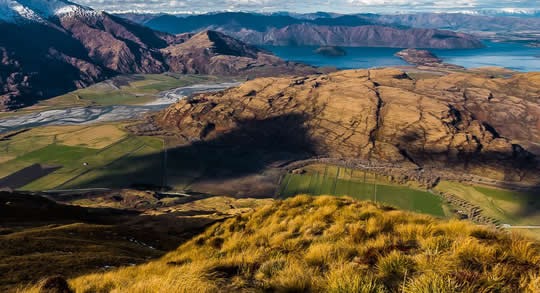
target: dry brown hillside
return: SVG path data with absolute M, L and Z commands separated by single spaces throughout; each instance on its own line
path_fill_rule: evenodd
M 540 288 L 540 253 L 539 244 L 515 235 L 508 235 L 460 221 L 443 222 L 428 216 L 405 212 L 367 202 L 356 201 L 348 198 L 300 196 L 261 207 L 254 211 L 216 224 L 201 234 L 159 260 L 142 265 L 117 269 L 107 272 L 88 275 L 69 280 L 69 284 L 77 292 L 337 292 L 442 292 L 538 292 Z
M 516 74 L 507 78 L 496 78 L 484 74 L 468 73 L 454 73 L 445 76 L 415 80 L 395 68 L 376 70 L 348 70 L 324 75 L 301 77 L 263 78 L 244 83 L 236 88 L 213 94 L 205 94 L 181 101 L 153 119 L 161 126 L 191 142 L 202 140 L 219 144 L 245 145 L 304 153 L 351 159 L 362 159 L 399 164 L 403 166 L 448 169 L 455 173 L 467 172 L 506 181 L 537 184 L 540 177 L 538 160 L 540 136 L 540 73 Z
M 0 292 L 4 293 L 15 292 L 17 287 L 30 283 L 34 284 L 41 279 L 59 275 L 70 278 L 90 273 L 103 271 L 114 267 L 127 266 L 144 263 L 162 256 L 203 231 L 207 227 L 214 223 L 241 213 L 252 211 L 255 207 L 269 203 L 271 199 L 237 199 L 220 196 L 193 195 L 188 197 L 160 195 L 156 193 L 132 190 L 113 190 L 113 191 L 65 194 L 58 195 L 50 194 L 43 197 L 38 194 L 31 194 L 0 192 Z M 46 291 L 50 293 L 59 291 Z

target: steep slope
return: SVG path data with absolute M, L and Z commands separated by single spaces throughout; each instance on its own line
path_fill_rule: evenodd
M 0 65 L 0 108 L 15 108 L 31 103 L 35 100 L 60 94 L 64 91 L 86 86 L 110 76 L 112 72 L 94 62 L 87 56 L 85 48 L 77 41 L 69 37 L 68 33 L 52 26 L 33 23 L 18 25 L 14 24 L 0 23 L 0 32 L 3 36 L 0 40 L 0 50 L 2 57 Z
M 363 159 L 417 167 L 441 169 L 461 173 L 472 173 L 505 181 L 537 184 L 540 177 L 537 155 L 540 130 L 538 122 L 540 82 L 538 73 L 518 74 L 511 78 L 495 79 L 472 74 L 452 74 L 442 77 L 414 81 L 398 70 L 397 69 L 343 71 L 326 75 L 291 78 L 274 78 L 258 79 L 219 93 L 199 96 L 189 100 L 182 100 L 154 119 L 163 127 L 189 140 L 215 141 L 219 143 L 240 144 L 291 150 L 296 152 L 350 159 Z M 236 129 L 251 129 L 252 133 L 246 130 L 235 139 L 231 136 Z M 256 127 L 258 121 L 267 121 L 264 129 Z M 219 141 L 226 135 L 228 142 Z M 251 137 L 258 137 L 256 142 L 250 141 Z
M 150 259 L 159 257 L 200 233 L 211 224 L 236 215 L 252 211 L 256 207 L 270 203 L 271 199 L 238 199 L 217 196 L 210 198 L 206 196 L 181 197 L 175 196 L 169 197 L 151 192 L 131 190 L 113 190 L 109 191 L 47 195 L 0 192 L 0 293 L 21 292 L 16 289 L 29 283 L 37 283 L 41 278 L 61 275 L 68 277 L 74 277 L 89 273 L 99 272 L 109 267 L 126 266 L 145 263 Z M 62 200 L 57 202 L 52 199 Z
M 210 31 L 204 31 L 193 36 L 183 43 L 169 46 L 161 50 L 166 61 L 169 66 L 170 71 L 183 73 L 210 74 L 220 74 L 254 76 L 260 76 L 277 75 L 287 73 L 303 74 L 302 73 L 316 72 L 313 67 L 292 62 L 287 62 L 269 52 L 244 43 L 218 32 Z
M 0 19 L 0 32 L 3 36 L 0 40 L 0 109 L 15 108 L 30 104 L 37 100 L 61 94 L 74 89 L 83 87 L 121 73 L 159 73 L 170 71 L 197 73 L 230 74 L 239 74 L 253 63 L 255 67 L 272 66 L 272 70 L 262 70 L 268 75 L 278 73 L 293 73 L 297 67 L 315 73 L 314 68 L 293 63 L 287 63 L 267 52 L 262 56 L 253 53 L 254 48 L 212 32 L 213 39 L 207 42 L 191 41 L 199 46 L 178 46 L 194 35 L 190 34 L 176 36 L 152 30 L 124 19 L 61 0 L 11 0 L 0 3 L 4 17 Z M 232 55 L 239 58 L 224 57 L 215 68 L 203 62 L 191 63 L 189 71 L 184 69 L 188 56 L 203 56 L 205 49 L 201 45 L 212 46 L 212 57 Z M 234 70 L 221 65 L 228 63 Z
M 431 29 L 410 29 L 394 24 L 389 24 L 370 18 L 354 16 L 342 16 L 331 18 L 302 19 L 279 15 L 261 15 L 245 13 L 220 13 L 180 18 L 169 15 L 158 16 L 144 23 L 153 29 L 175 33 L 180 33 L 212 29 L 219 31 L 248 43 L 258 45 L 273 45 L 282 46 L 286 45 L 313 46 L 357 46 L 394 47 L 407 48 L 411 47 L 434 48 L 474 48 L 483 47 L 482 43 L 471 36 L 464 34 Z
M 272 204 L 214 225 L 198 236 L 160 259 L 143 265 L 83 276 L 69 280 L 71 287 L 78 292 L 96 291 L 101 292 L 117 291 L 122 292 L 408 292 L 539 292 L 540 248 L 536 242 L 514 235 L 510 235 L 460 221 L 443 221 L 427 216 L 395 210 L 389 207 L 369 202 L 360 202 L 348 198 L 299 196 L 283 201 L 276 201 Z
M 0 33 L 4 36 L 0 41 L 0 51 L 3 52 L 2 67 L 0 77 L 3 87 L 0 92 L 0 97 L 3 108 L 14 108 L 29 104 L 38 99 L 57 95 L 69 90 L 84 87 L 119 73 L 150 72 L 161 72 L 166 69 L 157 50 L 153 47 L 164 47 L 175 38 L 167 34 L 154 32 L 150 29 L 129 23 L 125 20 L 66 1 L 21 0 L 1 3 L 4 10 L 11 10 L 11 18 L 4 18 L 0 23 Z

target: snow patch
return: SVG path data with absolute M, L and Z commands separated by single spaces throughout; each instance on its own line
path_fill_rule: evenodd
M 41 17 L 32 10 L 24 6 L 18 2 L 13 0 L 0 0 L 0 20 L 7 22 L 11 22 L 32 21 L 44 21 Z
M 11 22 L 9 23 L 32 22 L 45 22 L 52 17 L 77 16 L 96 16 L 101 14 L 101 12 L 95 11 L 90 8 L 86 7 L 64 0 L 0 0 L 0 21 Z

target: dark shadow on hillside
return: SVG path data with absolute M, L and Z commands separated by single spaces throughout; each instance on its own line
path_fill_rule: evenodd
M 468 152 L 464 151 L 457 152 L 454 156 L 450 156 L 448 151 L 442 151 L 424 147 L 424 139 L 423 135 L 412 131 L 396 139 L 401 142 L 398 145 L 401 152 L 408 160 L 418 164 L 422 167 L 426 168 L 426 173 L 430 167 L 439 170 L 448 170 L 453 169 L 453 174 L 462 175 L 474 168 L 481 168 L 496 170 L 503 173 L 502 183 L 497 181 L 497 187 L 512 190 L 520 187 L 520 196 L 515 199 L 519 201 L 521 210 L 516 213 L 522 216 L 529 216 L 540 213 L 540 183 L 528 186 L 519 186 L 510 182 L 514 182 L 518 183 L 520 179 L 526 179 L 530 182 L 538 181 L 540 177 L 540 170 L 539 161 L 535 154 L 528 151 L 519 145 L 514 144 L 509 152 L 499 151 L 489 151 L 485 150 L 483 145 L 479 144 L 477 149 Z M 489 185 L 491 180 L 487 179 L 483 183 Z M 488 128 L 488 131 L 493 132 L 495 131 Z
M 513 197 L 516 201 L 520 202 L 520 209 L 516 213 L 517 215 L 525 217 L 532 216 L 540 214 L 540 184 L 536 184 L 538 185 L 532 186 L 526 190 L 521 191 L 518 197 Z M 504 184 L 500 187 L 510 189 L 510 186 L 505 186 Z M 540 225 L 540 223 L 528 223 L 535 225 Z
M 478 144 L 477 148 L 473 150 L 462 150 L 458 147 L 452 147 L 455 151 L 453 155 L 446 149 L 427 147 L 424 144 L 424 134 L 416 131 L 411 131 L 396 138 L 395 137 L 396 145 L 406 157 L 415 162 L 420 162 L 422 167 L 431 166 L 445 168 L 457 167 L 464 169 L 469 169 L 475 167 L 492 167 L 504 171 L 505 176 L 504 181 L 514 181 L 527 175 L 531 177 L 540 174 L 539 160 L 536 156 L 519 145 L 513 143 L 511 151 L 489 151 L 485 149 L 480 140 L 473 136 L 473 140 Z
M 81 80 L 83 84 L 90 84 L 117 74 L 111 70 L 100 67 L 95 70 L 102 70 L 101 74 L 95 77 L 85 77 L 75 65 L 62 61 L 64 57 L 61 53 L 66 53 L 73 57 L 86 62 L 92 63 L 85 48 L 81 43 L 70 37 L 63 31 L 50 26 L 38 24 L 31 24 L 19 25 L 6 23 L 0 26 L 0 47 L 6 48 L 7 55 L 17 61 L 17 65 L 8 65 L 0 71 L 0 78 L 7 80 L 8 75 L 14 72 L 21 72 L 20 76 L 16 77 L 21 79 L 27 75 L 28 82 L 21 82 L 22 86 L 19 106 L 29 106 L 41 100 L 53 97 L 67 93 L 78 88 L 77 80 Z
M 0 254 L 8 256 L 0 259 L 0 291 L 4 291 L 26 283 L 34 283 L 43 278 L 60 274 L 68 278 L 72 278 L 91 273 L 101 272 L 107 267 L 118 267 L 144 263 L 160 257 L 169 251 L 173 250 L 200 233 L 210 225 L 222 219 L 199 217 L 209 215 L 209 211 L 180 211 L 167 214 L 143 215 L 138 211 L 109 208 L 91 208 L 58 203 L 36 194 L 0 192 Z
M 238 128 L 223 133 L 219 133 L 219 126 L 209 123 L 200 130 L 199 137 L 191 138 L 192 143 L 184 146 L 168 150 L 166 154 L 159 153 L 131 158 L 114 163 L 98 177 L 88 181 L 77 183 L 77 186 L 65 186 L 61 188 L 110 187 L 116 188 L 137 187 L 144 189 L 160 189 L 172 186 L 193 186 L 194 182 L 199 187 L 207 183 L 215 186 L 226 185 L 225 181 L 238 180 L 247 176 L 257 175 L 271 168 L 288 161 L 308 158 L 325 152 L 319 152 L 322 148 L 305 127 L 306 117 L 300 114 L 289 114 L 262 120 L 251 120 L 237 121 Z M 503 171 L 508 181 L 515 181 L 518 176 L 539 174 L 535 156 L 517 145 L 509 153 L 484 151 L 480 148 L 469 152 L 461 151 L 453 156 L 447 150 L 443 151 L 423 146 L 423 135 L 412 132 L 401 137 L 396 137 L 396 144 L 406 158 L 424 168 L 428 177 L 430 168 L 447 170 L 457 175 L 464 174 L 474 167 L 490 167 Z M 191 190 L 217 194 L 236 195 L 232 187 L 221 193 L 210 190 Z M 252 185 L 250 196 L 256 195 L 258 186 Z M 532 192 L 529 200 L 537 200 Z M 163 162 L 167 156 L 166 169 Z M 271 184 L 277 184 L 277 177 Z
M 238 121 L 239 127 L 228 132 L 220 134 L 216 132 L 216 126 L 212 124 L 207 125 L 200 135 L 210 139 L 193 138 L 191 144 L 167 150 L 166 155 L 162 152 L 115 162 L 106 170 L 106 174 L 87 182 L 80 183 L 75 186 L 61 186 L 65 188 L 101 187 L 105 186 L 115 188 L 138 187 L 144 189 L 160 188 L 175 184 L 175 180 L 198 180 L 218 182 L 229 179 L 233 179 L 260 173 L 269 167 L 280 162 L 306 158 L 315 154 L 314 144 L 303 124 L 306 118 L 299 114 L 290 114 L 262 120 L 252 120 Z M 166 171 L 162 160 L 167 156 Z
M 57 170 L 63 168 L 60 166 L 48 166 L 40 164 L 34 164 L 29 166 L 7 176 L 0 179 L 0 188 L 4 188 L 17 189 L 22 187 L 32 182 L 48 175 L 52 173 Z

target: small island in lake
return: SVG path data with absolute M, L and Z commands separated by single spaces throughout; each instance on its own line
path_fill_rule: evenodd
M 325 56 L 336 57 L 345 56 L 347 55 L 346 51 L 342 48 L 337 46 L 323 46 L 313 51 L 314 53 L 319 54 Z
M 463 67 L 457 65 L 445 63 L 439 58 L 434 54 L 426 50 L 409 49 L 405 49 L 396 53 L 395 56 L 399 57 L 408 63 L 413 65 L 420 66 L 435 67 L 439 68 L 456 69 L 463 69 Z

